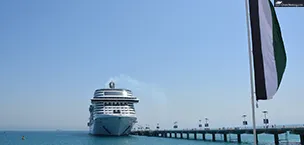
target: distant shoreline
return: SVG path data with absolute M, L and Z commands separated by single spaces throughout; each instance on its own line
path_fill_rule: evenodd
M 88 132 L 88 130 L 0 130 L 0 132 Z
M 76 130 L 68 129 L 0 129 L 0 132 L 88 132 L 88 130 L 82 129 L 81 130 L 75 129 Z M 304 127 L 304 124 L 290 124 L 282 125 L 272 124 L 268 124 L 269 128 L 272 128 L 272 125 L 275 125 L 276 128 L 281 127 Z M 243 124 L 238 126 L 232 126 L 214 127 L 210 127 L 210 129 L 214 129 L 223 128 L 244 128 Z M 195 127 L 191 128 L 187 127 L 189 128 L 180 127 L 180 129 L 192 129 L 197 128 L 195 129 L 199 129 L 201 128 Z M 251 129 L 253 127 L 248 125 L 246 127 L 247 129 Z M 265 126 L 261 125 L 260 125 L 256 127 L 258 128 L 262 128 Z M 170 128 L 162 128 L 165 129 L 172 129 Z

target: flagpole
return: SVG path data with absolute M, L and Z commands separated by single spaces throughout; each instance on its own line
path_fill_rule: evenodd
M 250 37 L 249 20 L 248 13 L 249 15 L 248 10 L 249 12 L 248 4 L 248 0 L 245 0 L 246 14 L 247 29 L 248 41 L 248 48 L 249 58 L 250 74 L 251 91 L 251 100 L 252 114 L 253 128 L 254 144 L 255 145 L 257 145 L 257 141 L 256 128 L 255 111 L 255 105 L 254 107 L 255 102 L 254 91 L 253 74 L 252 57 L 252 52 Z

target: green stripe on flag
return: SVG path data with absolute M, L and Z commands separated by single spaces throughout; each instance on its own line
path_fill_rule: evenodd
M 276 14 L 275 10 L 271 2 L 272 1 L 269 1 L 270 5 L 271 13 L 272 11 L 273 33 L 273 43 L 275 59 L 276 66 L 277 72 L 278 85 L 277 87 L 279 88 L 281 82 L 286 66 L 287 59 L 285 49 L 284 44 L 281 33 L 280 27 Z

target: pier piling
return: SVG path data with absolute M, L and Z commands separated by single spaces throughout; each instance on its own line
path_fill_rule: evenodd
M 274 134 L 274 137 L 275 145 L 279 145 L 279 136 L 276 132 L 276 134 Z
M 301 145 L 304 145 L 304 134 L 300 134 L 300 139 Z
M 215 134 L 216 133 L 212 133 L 212 141 L 216 141 Z
M 205 140 L 206 140 L 205 133 L 202 134 L 202 139 Z
M 237 137 L 238 143 L 241 143 L 241 134 L 237 134 Z
M 223 134 L 224 138 L 224 142 L 227 142 L 227 134 Z

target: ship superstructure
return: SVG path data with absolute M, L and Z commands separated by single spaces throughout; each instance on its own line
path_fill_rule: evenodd
M 94 96 L 91 100 L 91 104 L 89 108 L 90 116 L 89 120 L 88 125 L 90 129 L 90 134 L 95 135 L 107 135 L 116 136 L 129 135 L 130 132 L 137 119 L 134 104 L 140 102 L 133 94 L 131 90 L 125 89 L 115 89 L 115 84 L 113 81 L 109 83 L 109 88 L 99 89 L 95 90 Z

